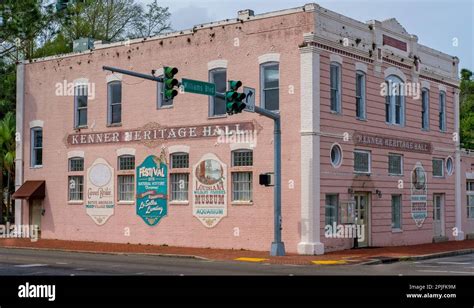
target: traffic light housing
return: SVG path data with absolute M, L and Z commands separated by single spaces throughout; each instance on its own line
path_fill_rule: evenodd
M 174 78 L 177 73 L 178 73 L 178 69 L 175 67 L 164 67 L 163 78 L 163 97 L 164 101 L 172 100 L 172 99 L 178 95 L 178 92 L 176 88 L 177 88 L 179 84 L 178 80 Z
M 240 113 L 245 109 L 246 105 L 243 101 L 246 97 L 245 93 L 237 93 L 238 89 L 242 86 L 242 82 L 240 81 L 235 81 L 231 80 L 230 82 L 229 80 L 229 89 L 226 93 L 225 97 L 226 103 L 226 111 L 228 115 L 236 114 Z

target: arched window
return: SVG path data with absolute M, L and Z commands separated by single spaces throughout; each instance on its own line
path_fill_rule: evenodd
M 444 91 L 440 91 L 439 96 L 439 127 L 440 131 L 446 131 L 446 94 Z
M 386 107 L 385 105 L 386 123 L 390 124 L 403 126 L 405 121 L 405 89 L 403 81 L 398 77 L 394 75 L 391 75 L 386 78 Z
M 246 149 L 240 149 L 232 151 L 232 165 L 231 169 L 232 191 L 232 202 L 237 203 L 248 203 L 253 201 L 253 156 L 253 151 Z
M 330 67 L 330 110 L 337 113 L 341 113 L 341 81 L 342 73 L 341 64 L 336 62 L 331 62 Z
M 356 115 L 357 119 L 365 120 L 366 118 L 366 76 L 364 72 L 359 70 L 357 71 L 356 72 Z
M 118 169 L 117 173 L 118 199 L 119 202 L 133 202 L 135 197 L 135 179 L 134 175 L 135 167 L 135 155 L 124 155 L 118 156 Z
M 422 99 L 422 113 L 421 117 L 422 123 L 422 129 L 425 130 L 429 130 L 429 91 L 427 88 L 423 88 L 421 97 Z
M 209 82 L 216 84 L 216 92 L 226 93 L 227 89 L 227 68 L 215 68 L 209 71 Z M 209 112 L 209 116 L 213 117 L 214 116 L 222 116 L 226 114 L 226 104 L 224 99 L 213 96 L 208 97 L 210 101 Z
M 261 106 L 268 110 L 279 110 L 279 85 L 280 81 L 279 62 L 267 62 L 260 65 L 260 72 L 261 94 Z

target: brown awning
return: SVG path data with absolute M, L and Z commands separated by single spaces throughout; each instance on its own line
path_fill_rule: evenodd
M 23 184 L 12 196 L 13 199 L 44 199 L 45 195 L 45 181 L 27 181 L 23 183 Z

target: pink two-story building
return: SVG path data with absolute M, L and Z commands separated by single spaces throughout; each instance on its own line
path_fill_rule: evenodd
M 273 188 L 259 185 L 259 174 L 273 172 L 273 121 L 249 111 L 228 117 L 224 100 L 210 96 L 182 92 L 172 100 L 162 99 L 163 86 L 154 82 L 102 70 L 104 65 L 160 76 L 164 66 L 178 67 L 178 77 L 215 83 L 217 92 L 225 92 L 228 80 L 241 80 L 244 86 L 255 89 L 256 105 L 280 114 L 282 122 L 282 236 L 287 253 L 316 254 L 353 247 L 406 245 L 464 238 L 464 233 L 474 232 L 468 222 L 460 183 L 465 180 L 458 138 L 458 59 L 422 45 L 395 20 L 360 22 L 312 4 L 302 7 L 257 15 L 250 10 L 240 11 L 236 19 L 197 25 L 192 29 L 153 37 L 107 44 L 96 41 L 93 50 L 40 59 L 18 64 L 17 129 L 22 138 L 17 147 L 15 209 L 16 223 L 40 225 L 42 238 L 199 247 L 268 250 L 273 239 Z

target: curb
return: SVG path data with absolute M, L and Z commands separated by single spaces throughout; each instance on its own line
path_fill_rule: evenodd
M 390 257 L 380 259 L 371 259 L 367 262 L 359 263 L 359 265 L 370 265 L 385 264 L 399 262 L 413 261 L 424 260 L 439 258 L 452 256 L 463 255 L 474 253 L 474 249 L 463 249 L 465 250 L 460 250 L 443 252 L 423 255 L 415 256 Z
M 193 255 L 168 254 L 160 253 L 151 253 L 129 252 L 114 252 L 100 251 L 78 250 L 67 249 L 49 248 L 28 247 L 16 246 L 0 246 L 0 248 L 13 249 L 35 250 L 52 251 L 68 252 L 83 253 L 94 254 L 117 255 L 142 255 L 149 256 L 170 257 L 177 258 L 192 259 L 196 259 L 206 261 L 211 261 L 213 260 L 204 257 Z

